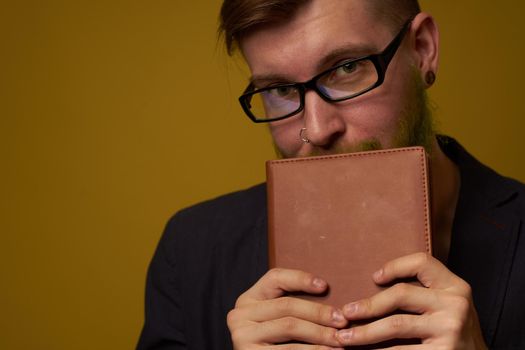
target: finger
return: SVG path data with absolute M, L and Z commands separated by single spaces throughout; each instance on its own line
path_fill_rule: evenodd
M 330 306 L 293 297 L 283 297 L 249 304 L 233 310 L 228 314 L 228 320 L 229 324 L 234 325 L 239 324 L 248 320 L 256 322 L 262 322 L 287 317 L 292 317 L 312 322 L 317 324 L 339 328 L 346 326 L 347 322 L 341 310 Z
M 325 281 L 309 273 L 297 270 L 275 268 L 269 271 L 237 300 L 237 306 L 249 302 L 272 299 L 282 296 L 285 292 L 300 291 L 313 294 L 319 294 L 326 290 L 327 284 Z
M 413 345 L 402 345 L 394 346 L 386 348 L 379 348 L 375 350 L 426 350 L 428 349 L 428 345 L 426 344 L 415 344 Z
M 386 263 L 382 268 L 374 273 L 373 278 L 376 283 L 381 284 L 388 283 L 396 279 L 415 277 L 420 281 L 423 286 L 430 288 L 445 289 L 453 287 L 462 287 L 466 283 L 451 272 L 440 262 L 429 254 L 423 253 L 417 253 L 399 258 Z
M 311 322 L 291 317 L 285 317 L 283 318 L 255 324 L 255 326 L 250 335 L 251 343 L 268 343 L 272 344 L 290 341 L 295 341 L 334 347 L 342 347 L 336 336 L 336 329 L 319 325 Z
M 429 326 L 428 317 L 424 315 L 397 314 L 373 322 L 362 326 L 358 326 L 348 329 L 337 331 L 337 339 L 344 345 L 359 345 L 372 344 L 394 339 L 398 339 L 427 338 L 431 333 Z
M 348 304 L 343 307 L 343 314 L 349 320 L 369 319 L 383 316 L 391 313 L 397 310 L 401 310 L 421 314 L 426 312 L 430 312 L 443 307 L 443 302 L 438 291 L 405 283 L 399 283 L 389 288 L 380 292 L 369 298 Z
M 289 344 L 284 344 L 276 345 L 269 347 L 264 347 L 265 350 L 345 350 L 342 348 L 337 348 L 326 346 L 319 345 L 297 344 L 291 344 L 287 343 Z
M 338 347 L 337 348 L 328 346 L 320 345 L 301 344 L 285 343 L 287 344 L 269 345 L 263 345 L 256 347 L 252 347 L 253 349 L 270 350 L 345 350 L 344 348 Z

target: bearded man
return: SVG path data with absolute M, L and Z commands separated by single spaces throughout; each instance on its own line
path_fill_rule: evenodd
M 525 321 L 525 278 L 525 241 L 523 237 L 525 210 L 523 203 L 524 187 L 520 183 L 500 176 L 474 159 L 454 140 L 434 133 L 424 91 L 435 82 L 439 57 L 439 33 L 434 19 L 411 0 L 225 0 L 221 12 L 221 26 L 229 53 L 240 50 L 251 71 L 251 81 L 240 99 L 244 111 L 253 121 L 268 123 L 276 148 L 282 157 L 298 157 L 422 145 L 430 156 L 434 256 L 420 253 L 402 257 L 387 263 L 372 276 L 375 283 L 390 286 L 366 300 L 350 300 L 342 309 L 293 297 L 290 292 L 321 293 L 328 288 L 328 283 L 306 271 L 275 269 L 268 271 L 265 186 L 261 185 L 194 206 L 177 214 L 169 223 L 150 266 L 147 285 L 146 319 L 138 349 L 330 349 L 381 343 L 393 339 L 420 339 L 420 344 L 407 345 L 401 349 L 525 349 L 525 336 L 521 330 Z M 421 285 L 406 284 L 400 280 L 416 277 Z M 376 320 L 365 325 L 358 322 L 366 319 Z

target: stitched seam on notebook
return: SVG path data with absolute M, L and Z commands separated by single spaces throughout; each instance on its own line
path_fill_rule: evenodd
M 425 218 L 425 233 L 426 249 L 427 253 L 431 254 L 430 236 L 429 217 L 429 204 L 427 180 L 426 168 L 425 164 L 426 160 L 424 152 L 420 152 L 420 156 L 422 173 L 422 187 Z
M 394 149 L 373 151 L 361 152 L 346 154 L 319 156 L 300 158 L 288 159 L 276 160 L 270 161 L 270 163 L 278 165 L 298 162 L 319 161 L 333 159 L 341 159 L 355 157 L 366 157 L 372 155 L 380 154 L 397 153 L 408 152 L 416 150 L 423 150 L 419 147 L 409 147 L 411 148 Z

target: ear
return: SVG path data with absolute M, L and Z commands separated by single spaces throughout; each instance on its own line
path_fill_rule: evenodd
M 422 81 L 427 83 L 427 87 L 433 84 L 433 80 L 431 76 L 437 74 L 439 59 L 439 31 L 436 23 L 432 16 L 423 12 L 417 15 L 412 22 L 411 29 L 411 44 L 416 66 L 420 72 Z

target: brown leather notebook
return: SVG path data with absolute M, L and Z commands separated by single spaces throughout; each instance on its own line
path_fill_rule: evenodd
M 307 298 L 340 307 L 345 304 L 377 293 L 381 289 L 372 280 L 372 274 L 389 260 L 416 252 L 431 252 L 429 196 L 427 158 L 423 147 L 405 148 L 316 157 L 277 160 L 267 162 L 267 175 L 269 254 L 270 266 L 305 270 L 325 279 L 329 285 L 329 291 L 325 296 Z

